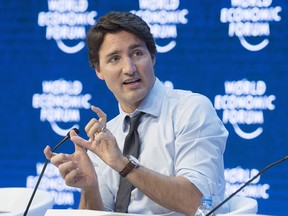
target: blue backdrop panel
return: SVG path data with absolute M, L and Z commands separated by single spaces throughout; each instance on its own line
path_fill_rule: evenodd
M 279 0 L 251 1 L 226 0 L 219 2 L 210 0 L 200 1 L 178 0 L 169 1 L 143 0 L 115 0 L 105 1 L 80 0 L 6 1 L 2 0 L 0 6 L 0 48 L 1 78 L 0 82 L 1 96 L 1 132 L 0 187 L 34 187 L 45 160 L 43 150 L 46 145 L 55 146 L 71 127 L 78 127 L 82 136 L 86 137 L 84 130 L 85 125 L 94 114 L 89 108 L 91 104 L 101 107 L 107 114 L 109 120 L 118 113 L 117 102 L 102 81 L 98 80 L 95 73 L 89 65 L 85 38 L 86 32 L 96 19 L 111 10 L 130 11 L 139 15 L 148 22 L 156 39 L 158 52 L 156 61 L 155 72 L 159 79 L 170 87 L 185 89 L 204 94 L 210 99 L 230 134 L 225 154 L 225 175 L 227 182 L 227 194 L 230 194 L 269 164 L 287 155 L 287 123 L 288 39 L 288 2 Z M 274 167 L 253 182 L 239 194 L 257 199 L 260 214 L 286 215 L 285 206 L 288 202 L 287 162 Z M 56 196 L 54 208 L 77 208 L 80 195 L 79 190 L 67 187 L 54 167 L 49 164 L 40 187 Z M 70 153 L 74 150 L 73 144 L 69 141 L 57 151 Z

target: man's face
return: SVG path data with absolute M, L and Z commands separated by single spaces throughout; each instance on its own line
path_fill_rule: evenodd
M 133 112 L 147 95 L 153 86 L 155 80 L 155 76 L 153 67 L 155 63 L 155 56 L 151 57 L 149 52 L 145 43 L 136 36 L 126 31 L 122 31 L 120 32 L 111 34 L 109 33 L 105 35 L 103 43 L 100 48 L 99 53 L 99 67 L 96 68 L 96 73 L 99 78 L 105 81 L 108 87 L 113 93 L 120 104 L 122 109 L 126 112 L 129 113 Z

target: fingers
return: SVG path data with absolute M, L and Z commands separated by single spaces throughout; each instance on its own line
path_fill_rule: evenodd
M 98 120 L 95 118 L 91 119 L 86 126 L 85 129 L 86 132 L 88 137 L 93 141 L 94 139 L 94 135 L 100 133 L 102 130 L 103 132 L 106 130 L 106 126 L 107 116 L 100 108 L 93 106 L 91 106 L 91 109 L 96 113 L 99 118 Z
M 72 156 L 67 154 L 61 154 L 63 153 L 59 154 L 55 154 L 51 159 L 51 163 L 57 167 L 58 167 L 59 172 L 67 185 L 70 186 L 76 186 L 78 172 L 79 170 L 78 166 L 78 162 L 76 160 L 72 160 Z
M 86 132 L 88 137 L 92 139 L 93 139 L 93 137 L 95 133 L 99 133 L 101 131 L 102 125 L 101 123 L 94 118 L 90 120 L 86 126 L 85 129 Z
M 55 155 L 51 150 L 50 146 L 46 146 L 44 150 L 44 153 L 47 159 L 49 160 Z
M 83 147 L 84 148 L 90 150 L 91 150 L 91 142 L 88 141 L 84 139 L 79 136 L 73 136 L 72 138 L 71 136 L 71 140 L 75 145 L 76 152 L 77 151 L 84 151 Z
M 61 164 L 66 162 L 70 160 L 69 156 L 65 154 L 57 154 L 52 152 L 50 146 L 46 146 L 44 150 L 44 153 L 47 159 L 51 161 L 51 163 L 57 167 Z
M 76 187 L 77 187 L 77 184 L 80 178 L 78 173 L 79 171 L 78 167 L 77 169 L 75 169 L 70 172 L 66 175 L 64 179 L 65 179 L 65 184 L 69 186 Z
M 68 161 L 59 165 L 58 167 L 59 171 L 64 179 L 66 178 L 69 173 L 77 169 L 77 161 L 73 161 L 71 160 L 69 161 Z
M 59 153 L 61 154 L 54 154 L 54 155 L 50 160 L 52 164 L 59 168 L 60 165 L 69 161 L 71 161 L 70 156 L 67 154 Z
M 99 108 L 92 105 L 91 108 L 97 115 L 99 117 L 99 121 L 102 125 L 106 125 L 107 117 L 107 115 Z
M 58 166 L 59 171 L 62 177 L 65 181 L 65 184 L 69 186 L 76 187 L 77 187 L 78 180 L 80 179 L 79 172 L 78 163 L 79 162 L 70 160 L 68 161 L 63 163 Z
M 73 130 L 72 130 L 68 133 L 70 133 L 69 136 L 70 134 L 70 138 L 74 136 L 78 136 L 78 134 Z
M 46 158 L 50 160 L 52 164 L 58 168 L 60 174 L 65 181 L 68 186 L 82 188 L 86 183 L 87 177 L 94 169 L 94 168 L 87 154 L 85 149 L 82 147 L 88 146 L 88 143 L 90 143 L 78 135 L 75 131 L 70 131 L 70 138 L 74 143 L 75 147 L 75 151 L 73 154 L 53 153 L 48 145 L 45 147 L 44 152 Z M 77 144 L 81 142 L 82 146 Z

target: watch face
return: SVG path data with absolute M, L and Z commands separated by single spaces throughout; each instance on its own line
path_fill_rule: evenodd
M 129 161 L 135 165 L 137 167 L 141 166 L 140 165 L 140 162 L 137 160 L 139 159 L 137 159 L 133 156 L 131 155 L 129 155 L 127 156 Z
M 134 157 L 130 155 L 127 155 L 128 161 L 128 163 L 124 169 L 120 172 L 119 173 L 122 177 L 126 177 L 126 175 L 130 173 L 134 168 L 136 168 L 140 167 L 140 164 L 138 160 Z
M 131 159 L 133 160 L 129 160 L 133 165 L 137 166 L 138 164 L 135 160 Z

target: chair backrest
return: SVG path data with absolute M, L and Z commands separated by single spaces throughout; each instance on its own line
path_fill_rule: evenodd
M 0 188 L 0 210 L 1 216 L 22 216 L 25 211 L 33 191 L 33 189 L 31 188 L 12 187 L 8 188 Z M 53 207 L 54 198 L 50 193 L 42 190 L 37 190 L 34 197 L 29 209 L 27 216 L 43 216 L 47 210 Z
M 257 200 L 247 197 L 235 196 L 228 201 L 229 209 L 229 213 L 223 214 L 220 215 L 227 215 L 246 214 L 256 214 L 258 210 L 258 205 Z

